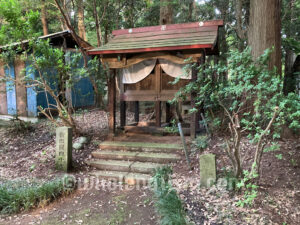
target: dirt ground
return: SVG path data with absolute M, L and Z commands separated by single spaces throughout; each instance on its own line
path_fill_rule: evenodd
M 96 225 L 111 225 L 132 224 L 149 225 L 156 224 L 157 219 L 152 205 L 153 205 L 150 192 L 147 188 L 139 190 L 121 190 L 119 185 L 114 191 L 103 189 L 97 190 L 95 187 L 90 190 L 78 190 L 70 196 L 62 198 L 62 199 L 43 208 L 34 210 L 29 212 L 3 218 L 0 217 L 0 224 L 7 225 L 14 225 L 18 224 L 23 225 L 27 224 L 60 225 L 66 224 L 71 225 L 81 224 Z
M 295 139 L 280 141 L 279 143 L 280 147 L 277 151 L 264 153 L 262 161 L 262 173 L 259 182 L 259 191 L 252 207 L 241 208 L 236 206 L 236 202 L 242 198 L 242 194 L 238 192 L 228 191 L 224 189 L 221 184 L 209 189 L 199 188 L 200 179 L 199 164 L 199 154 L 212 153 L 216 155 L 217 175 L 218 178 L 225 178 L 224 169 L 229 170 L 229 161 L 223 149 L 224 138 L 214 137 L 211 141 L 208 148 L 204 152 L 194 151 L 191 158 L 192 162 L 193 170 L 189 171 L 185 159 L 173 166 L 173 183 L 185 205 L 189 216 L 195 224 L 279 224 L 300 225 L 300 141 Z M 251 163 L 255 150 L 246 138 L 242 144 L 242 154 L 244 169 L 250 169 Z
M 236 202 L 243 197 L 240 193 L 225 190 L 217 186 L 209 189 L 199 189 L 199 155 L 205 153 L 212 153 L 216 154 L 218 177 L 225 177 L 224 171 L 229 169 L 229 162 L 223 149 L 224 138 L 220 135 L 212 138 L 207 149 L 203 152 L 192 149 L 191 159 L 193 170 L 189 172 L 184 156 L 180 162 L 172 165 L 174 173 L 172 179 L 173 185 L 177 190 L 182 200 L 190 220 L 197 224 L 282 224 L 296 225 L 300 224 L 300 141 L 295 139 L 279 141 L 280 148 L 275 151 L 264 153 L 261 178 L 259 182 L 259 193 L 252 207 L 242 208 L 236 206 Z M 147 189 L 137 190 L 124 190 L 116 189 L 112 191 L 93 188 L 89 190 L 79 190 L 70 196 L 61 199 L 43 208 L 20 214 L 0 218 L 0 224 L 156 224 L 157 220 L 153 207 L 151 191 Z M 54 169 L 55 141 L 55 129 L 45 119 L 24 132 L 17 132 L 15 128 L 9 127 L 7 123 L 0 123 L 0 180 L 28 179 L 48 180 L 63 174 Z M 83 149 L 73 152 L 73 162 L 74 168 L 71 173 L 77 178 L 87 176 L 91 169 L 84 162 L 90 155 L 107 136 L 107 113 L 99 110 L 90 110 L 89 112 L 76 114 L 76 120 L 80 127 L 84 127 L 84 135 L 90 137 L 90 143 L 85 145 Z M 244 168 L 249 170 L 254 153 L 254 149 L 247 139 L 243 139 L 242 154 Z M 163 137 L 154 136 L 150 139 L 155 142 L 163 140 L 167 143 L 180 143 L 179 136 Z M 123 136 L 119 140 L 126 139 L 136 141 L 142 138 L 133 136 L 129 137 Z M 134 116 L 129 113 L 128 120 L 133 120 Z
M 96 188 L 92 185 L 87 188 L 82 188 L 71 195 L 63 198 L 43 208 L 34 210 L 16 215 L 6 216 L 0 217 L 0 224 L 92 224 L 150 224 L 156 224 L 157 219 L 154 212 L 152 200 L 152 193 L 147 187 L 136 189 L 120 185 L 114 186 L 112 190 L 107 187 Z M 51 180 L 64 174 L 54 169 L 55 143 L 55 128 L 46 120 L 41 120 L 38 124 L 34 125 L 27 130 L 22 131 L 18 131 L 17 127 L 7 122 L 1 122 L 0 127 L 0 182 L 4 180 L 22 179 L 31 180 Z M 84 127 L 84 136 L 90 137 L 90 143 L 84 146 L 84 148 L 78 151 L 73 151 L 73 168 L 70 174 L 74 176 L 77 180 L 80 179 L 90 178 L 89 173 L 92 169 L 87 166 L 84 162 L 90 155 L 92 151 L 97 149 L 99 145 L 107 137 L 107 117 L 106 112 L 98 110 L 94 110 L 76 115 L 76 120 L 80 127 Z M 74 142 L 79 137 L 74 137 Z

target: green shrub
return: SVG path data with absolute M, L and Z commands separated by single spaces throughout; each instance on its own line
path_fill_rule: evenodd
M 155 175 L 153 176 L 152 185 L 154 189 L 155 201 L 155 207 L 157 212 L 160 216 L 160 225 L 183 225 L 187 224 L 185 212 L 182 203 L 177 194 L 176 190 L 172 188 L 172 186 L 169 182 L 170 176 L 173 170 L 169 167 L 163 167 L 155 170 Z
M 34 127 L 32 123 L 30 122 L 24 121 L 20 119 L 19 119 L 17 115 L 15 115 L 13 119 L 10 120 L 10 132 L 15 133 L 24 133 L 29 131 L 33 131 L 34 129 Z
M 195 146 L 197 148 L 202 150 L 207 148 L 208 147 L 208 143 L 209 139 L 207 136 L 197 136 L 197 137 L 193 143 Z
M 252 172 L 250 172 L 248 170 L 244 170 L 243 173 L 243 178 L 237 183 L 237 187 L 238 189 L 243 191 L 244 193 L 243 198 L 237 202 L 237 206 L 241 207 L 250 206 L 250 208 L 253 204 L 255 199 L 256 199 L 258 191 L 257 192 L 258 186 L 254 183 L 256 183 L 255 180 L 256 178 L 257 180 L 258 174 L 253 172 L 256 170 L 252 170 Z M 252 167 L 255 167 L 255 165 L 252 165 Z
M 179 130 L 177 126 L 176 121 L 174 118 L 171 122 L 171 125 L 167 127 L 165 127 L 165 131 L 168 133 L 174 134 L 179 133 Z
M 65 177 L 45 182 L 41 184 L 35 182 L 29 183 L 25 181 L 8 181 L 4 183 L 0 184 L 0 214 L 8 214 L 17 213 L 24 210 L 28 210 L 36 207 L 41 205 L 45 205 L 51 201 L 56 199 L 61 196 L 66 195 L 73 191 L 75 187 L 69 187 L 65 185 L 69 177 Z
M 226 168 L 222 168 L 218 177 L 221 178 L 225 179 L 226 181 L 226 190 L 231 191 L 235 190 L 236 188 L 236 187 L 238 180 L 234 175 L 234 171 L 232 170 L 227 170 Z

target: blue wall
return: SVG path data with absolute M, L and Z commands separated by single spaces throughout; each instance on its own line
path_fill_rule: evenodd
M 94 93 L 92 84 L 89 78 L 87 77 L 77 77 L 77 79 L 74 83 L 73 87 L 71 89 L 72 103 L 73 107 L 77 107 L 92 106 L 94 105 Z M 77 67 L 78 68 L 83 68 L 84 66 L 84 62 L 83 57 L 82 57 Z M 87 58 L 90 59 L 90 57 Z
M 37 104 L 36 102 L 37 107 L 40 106 L 43 108 L 56 108 L 50 105 L 56 105 L 56 103 L 53 97 L 48 93 L 47 93 L 43 90 L 39 89 L 38 91 L 37 89 Z M 50 68 L 51 69 L 48 69 L 44 72 L 48 74 L 47 77 L 49 77 L 49 81 L 48 81 L 52 90 L 57 90 L 57 80 L 56 78 L 57 74 L 55 70 Z M 36 77 L 38 77 L 38 72 L 36 72 Z M 49 101 L 49 106 L 48 104 Z
M 80 77 L 78 76 L 71 89 L 71 98 L 73 107 L 77 107 L 94 106 L 94 93 L 92 83 L 88 77 Z M 49 106 L 48 103 L 51 104 L 56 105 L 55 100 L 47 93 L 43 90 L 35 87 L 28 87 L 26 92 L 27 96 L 27 115 L 30 117 L 36 117 L 39 111 L 37 106 L 41 106 L 43 108 L 54 108 L 53 106 Z M 6 84 L 7 99 L 7 103 L 8 115 L 17 115 L 16 87 L 14 81 L 7 81 Z M 50 68 L 45 71 L 50 78 L 49 82 L 52 89 L 57 90 L 58 86 L 57 72 Z M 34 79 L 38 77 L 38 73 L 31 69 L 30 62 L 26 62 L 26 74 L 29 78 Z M 10 63 L 9 67 L 4 67 L 6 76 L 15 79 L 14 63 Z M 84 63 L 83 62 L 83 57 L 80 61 L 77 68 L 82 68 Z
M 29 117 L 36 117 L 37 115 L 37 95 L 36 91 L 34 87 L 28 87 L 27 90 L 27 112 Z M 31 70 L 30 63 L 28 62 L 26 62 L 26 76 L 34 80 L 35 78 L 34 72 Z
M 12 81 L 8 80 L 6 83 L 7 101 L 7 106 L 8 114 L 11 115 L 16 115 L 17 113 L 16 88 L 14 81 Z M 5 72 L 6 76 L 12 79 L 15 79 L 14 64 L 10 62 L 9 66 L 5 66 Z

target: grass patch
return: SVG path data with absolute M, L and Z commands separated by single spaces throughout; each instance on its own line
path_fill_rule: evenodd
M 108 224 L 112 225 L 116 225 L 124 223 L 127 215 L 128 214 L 127 210 L 127 206 L 125 202 L 123 201 L 125 197 L 126 196 L 122 195 L 114 198 L 114 201 L 116 205 L 116 210 L 112 215 L 110 219 Z
M 70 194 L 75 188 L 75 185 L 69 186 L 67 181 L 70 181 L 70 177 L 66 176 L 62 178 L 58 178 L 54 180 L 41 183 L 36 181 L 30 183 L 26 181 L 7 181 L 0 184 L 0 214 L 8 214 L 17 213 L 21 211 L 25 211 L 33 208 L 46 205 L 50 202 L 62 196 Z
M 155 175 L 153 176 L 152 185 L 154 189 L 155 208 L 160 217 L 160 225 L 184 225 L 188 224 L 186 219 L 186 215 L 181 201 L 178 196 L 176 190 L 172 188 L 172 186 L 169 181 L 172 170 L 170 167 L 163 167 L 155 170 Z

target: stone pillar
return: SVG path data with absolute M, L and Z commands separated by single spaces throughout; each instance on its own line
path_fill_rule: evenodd
M 61 170 L 67 172 L 70 170 L 72 162 L 72 128 L 68 127 L 60 127 L 56 129 L 56 157 L 55 161 L 56 167 L 57 170 Z
M 210 187 L 216 182 L 216 162 L 215 155 L 213 154 L 203 154 L 205 155 L 200 155 L 200 186 L 203 187 L 209 188 Z

